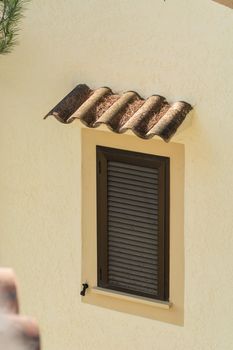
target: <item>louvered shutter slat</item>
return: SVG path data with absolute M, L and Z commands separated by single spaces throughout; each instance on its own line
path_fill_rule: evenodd
M 112 249 L 111 253 L 111 257 L 119 258 L 120 260 L 120 261 L 124 262 L 125 266 L 129 265 L 133 262 L 134 266 L 140 265 L 141 262 L 142 266 L 144 263 L 145 267 L 147 265 L 152 266 L 154 270 L 157 265 L 157 263 L 156 261 L 152 261 L 152 259 L 148 259 L 144 257 L 137 255 L 133 255 L 132 253 L 129 260 L 129 255 L 127 251 L 119 251 L 119 249 Z M 109 258 L 109 262 L 111 259 L 112 258 Z
M 141 268 L 141 269 L 137 266 L 138 267 L 134 269 L 133 266 L 135 265 L 132 265 L 128 267 L 122 266 L 118 264 L 112 264 L 111 269 L 110 271 L 114 271 L 122 273 L 129 272 L 133 277 L 134 275 L 138 277 L 139 276 L 151 279 L 155 278 L 154 277 L 154 271 L 153 268 L 151 272 L 151 270 L 146 270 L 145 268 Z
M 124 227 L 126 227 L 125 224 L 132 227 L 131 228 L 139 229 L 143 229 L 145 231 L 146 230 L 151 232 L 154 229 L 155 225 L 156 224 L 147 222 L 144 219 L 144 223 L 141 219 L 137 218 L 135 218 L 133 222 L 131 218 L 125 216 L 125 217 L 120 216 L 116 214 L 110 216 L 109 214 L 109 222 L 111 226 L 111 223 L 116 224 L 120 224 Z
M 154 187 L 158 187 L 158 183 L 157 181 L 149 182 L 144 182 L 143 185 L 139 179 L 135 179 L 131 177 L 129 180 L 126 176 L 122 177 L 120 177 L 117 173 L 117 175 L 113 172 L 108 172 L 109 176 L 110 176 L 112 177 L 110 178 L 118 183 L 122 183 L 122 185 L 138 186 L 139 185 L 144 188 L 146 189 L 150 189 L 150 190 L 154 188 Z
M 135 236 L 134 232 L 132 236 L 132 234 L 128 234 L 128 232 L 123 234 L 121 234 L 118 232 L 114 230 L 113 232 L 109 231 L 109 236 L 112 235 L 112 240 L 116 240 L 118 242 L 126 243 L 130 243 L 130 242 L 137 246 L 141 247 L 150 245 L 152 250 L 153 249 L 154 249 L 153 247 L 157 245 L 158 245 L 158 239 L 148 238 L 143 238 L 136 236 Z
M 110 229 L 111 228 L 119 229 L 119 232 L 122 232 L 125 228 L 125 231 L 126 229 L 128 234 L 138 235 L 142 237 L 143 238 L 149 238 L 148 236 L 148 232 L 150 232 L 150 229 L 147 229 L 144 225 L 144 227 L 138 225 L 134 225 L 132 231 L 132 225 L 127 225 L 126 223 L 122 223 L 117 221 L 116 222 L 112 221 L 111 222 L 109 221 L 108 225 Z M 155 229 L 159 227 L 155 225 Z M 153 237 L 154 239 L 154 236 Z
M 130 204 L 133 210 L 135 208 L 143 212 L 150 213 L 154 214 L 154 210 L 157 209 L 158 209 L 158 205 L 154 205 L 154 206 L 144 203 L 143 204 L 138 201 L 134 206 L 134 201 L 132 204 L 132 201 L 129 201 L 126 199 L 125 198 L 123 202 L 120 198 L 112 198 L 110 195 L 108 198 L 108 203 L 113 206 L 120 208 L 124 208 L 128 209 L 129 206 L 128 205 Z
M 133 260 L 129 262 L 126 264 L 126 262 L 123 257 L 124 256 L 115 256 L 112 254 L 110 258 L 108 259 L 114 261 L 114 264 L 116 268 L 119 267 L 119 268 L 129 270 L 133 272 L 134 270 L 137 274 L 138 271 L 140 271 L 143 273 L 154 274 L 154 265 L 147 263 L 143 261 L 143 262 L 138 261 L 137 264 L 137 266 Z
M 123 203 L 126 203 L 125 199 L 126 200 L 131 201 L 131 203 L 135 201 L 139 205 L 151 206 L 152 207 L 157 205 L 157 202 L 158 198 L 151 199 L 149 198 L 142 198 L 142 197 L 137 195 L 137 193 L 129 193 L 117 191 L 117 189 L 115 190 L 110 189 L 108 194 L 109 196 L 109 201 L 111 198 L 115 198 L 115 200 L 120 199 L 120 200 L 124 199 Z

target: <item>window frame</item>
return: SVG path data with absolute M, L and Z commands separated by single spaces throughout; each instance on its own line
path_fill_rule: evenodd
M 99 287 L 111 290 L 118 291 L 140 296 L 151 298 L 156 300 L 169 301 L 169 217 L 170 205 L 169 207 L 170 189 L 170 158 L 151 154 L 124 150 L 116 148 L 105 147 L 98 145 L 96 147 L 96 164 L 97 198 L 97 282 Z M 131 289 L 117 287 L 108 282 L 108 276 L 108 220 L 107 177 L 107 161 L 115 161 L 152 168 L 158 169 L 159 173 L 159 221 L 159 246 L 158 257 L 159 261 L 158 294 L 154 295 L 136 291 Z

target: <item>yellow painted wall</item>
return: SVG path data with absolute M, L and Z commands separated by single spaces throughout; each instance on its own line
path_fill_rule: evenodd
M 76 1 L 36 0 L 30 4 L 20 37 L 21 42 L 11 55 L 0 56 L 0 165 L 0 265 L 11 265 L 16 271 L 20 284 L 21 311 L 33 315 L 40 321 L 44 350 L 89 350 L 93 349 L 124 350 L 177 350 L 229 350 L 233 348 L 232 324 L 233 320 L 232 265 L 233 238 L 232 230 L 233 184 L 233 114 L 232 110 L 233 72 L 233 11 L 210 0 L 172 0 L 118 1 L 104 0 Z M 92 87 L 109 86 L 117 91 L 136 90 L 145 97 L 154 93 L 165 95 L 170 102 L 180 99 L 190 102 L 195 106 L 195 111 L 186 128 L 172 140 L 185 144 L 185 218 L 184 222 L 185 250 L 185 281 L 184 326 L 182 327 L 81 303 L 79 295 L 81 279 L 80 160 L 81 150 L 80 129 L 78 121 L 66 127 L 52 119 L 43 122 L 42 117 L 50 108 L 79 82 L 85 82 Z

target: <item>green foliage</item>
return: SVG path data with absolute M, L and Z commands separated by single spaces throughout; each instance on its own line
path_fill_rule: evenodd
M 22 17 L 22 13 L 25 5 L 29 0 L 0 0 L 0 54 L 5 54 L 11 52 L 12 48 L 17 42 L 17 37 L 19 28 L 18 27 L 19 22 Z

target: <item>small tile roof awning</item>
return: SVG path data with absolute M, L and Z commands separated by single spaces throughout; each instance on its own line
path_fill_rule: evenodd
M 86 84 L 81 84 L 77 86 L 54 107 L 45 117 L 46 118 L 51 115 L 61 122 L 67 124 L 72 122 L 73 120 L 78 119 L 89 128 L 95 128 L 102 124 L 106 125 L 113 131 L 117 133 L 123 133 L 128 130 L 132 131 L 138 136 L 144 139 L 149 139 L 156 135 L 161 137 L 164 141 L 168 142 L 182 123 L 192 108 L 190 104 L 182 101 L 169 104 L 164 97 L 157 95 L 153 95 L 146 99 L 141 98 L 136 92 L 130 91 L 120 94 L 113 93 L 111 89 L 107 87 L 103 87 L 95 90 L 90 89 Z

